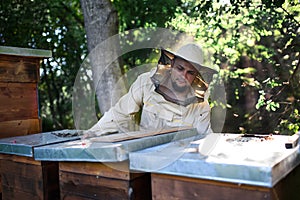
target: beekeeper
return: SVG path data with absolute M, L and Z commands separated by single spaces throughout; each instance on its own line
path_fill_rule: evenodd
M 209 84 L 213 75 L 217 71 L 210 67 L 203 65 L 203 53 L 201 47 L 195 44 L 188 44 L 183 46 L 176 52 L 169 51 L 165 49 L 161 49 L 161 56 L 155 69 L 140 75 L 132 85 L 129 90 L 110 110 L 106 112 L 94 126 L 85 132 L 85 137 L 94 136 L 98 136 L 109 133 L 116 132 L 122 132 L 133 131 L 137 129 L 142 130 L 156 130 L 175 127 L 190 126 L 196 128 L 199 134 L 203 134 L 212 132 L 210 121 L 210 107 L 206 97 Z M 141 111 L 141 117 L 138 126 L 134 118 L 135 114 Z

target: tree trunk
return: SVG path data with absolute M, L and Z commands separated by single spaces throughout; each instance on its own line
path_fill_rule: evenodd
M 119 53 L 119 41 L 114 38 L 118 37 L 111 37 L 118 33 L 118 16 L 111 3 L 110 0 L 81 0 L 81 4 L 84 16 L 84 20 L 88 46 L 90 63 L 92 66 L 94 86 L 100 111 L 102 113 L 108 110 L 115 102 L 115 100 L 120 98 L 125 93 L 125 87 L 115 87 L 118 80 L 122 77 L 120 65 L 118 61 Z M 124 86 L 126 84 L 119 84 Z M 115 39 L 108 39 L 113 38 Z

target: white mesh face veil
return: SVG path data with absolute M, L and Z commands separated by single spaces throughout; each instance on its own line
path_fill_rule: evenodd
M 155 73 L 151 78 L 151 79 L 154 84 L 156 88 L 156 92 L 162 95 L 167 100 L 177 104 L 183 105 L 187 105 L 191 103 L 201 102 L 207 98 L 208 92 L 207 94 L 209 84 L 211 81 L 213 76 L 217 71 L 203 65 L 203 54 L 201 49 L 199 46 L 192 44 L 188 44 L 179 49 L 177 53 L 174 53 L 170 51 L 164 50 L 166 49 L 161 49 L 161 56 L 158 62 L 157 69 Z M 185 101 L 179 101 L 174 94 L 169 89 L 165 87 L 164 82 L 169 78 L 172 66 L 171 65 L 172 61 L 177 57 L 180 58 L 190 63 L 198 70 L 198 74 L 191 85 L 190 92 L 191 90 L 192 95 L 188 97 Z

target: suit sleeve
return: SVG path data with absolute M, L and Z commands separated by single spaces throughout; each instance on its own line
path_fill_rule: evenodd
M 100 120 L 90 129 L 87 131 L 92 131 L 96 135 L 100 135 L 112 132 L 123 132 L 130 131 L 134 130 L 136 125 L 133 119 L 134 114 L 138 112 L 142 106 L 143 98 L 143 82 L 146 82 L 142 79 L 146 78 L 145 75 L 140 75 L 136 80 L 131 86 L 127 94 L 121 97 L 119 101 L 108 111 L 104 113 Z
M 206 101 L 198 108 L 199 110 L 197 113 L 196 119 L 194 123 L 194 127 L 196 128 L 198 133 L 201 134 L 208 134 L 213 132 L 212 128 L 211 127 L 211 110 L 208 102 Z

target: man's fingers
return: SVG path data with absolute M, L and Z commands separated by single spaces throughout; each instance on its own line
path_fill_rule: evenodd
M 97 135 L 95 132 L 91 131 L 84 131 L 82 137 L 80 138 L 85 139 L 93 137 L 96 137 Z

